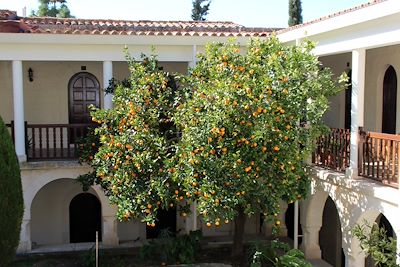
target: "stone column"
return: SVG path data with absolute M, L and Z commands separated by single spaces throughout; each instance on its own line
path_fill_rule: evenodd
M 107 246 L 115 246 L 119 245 L 119 241 L 117 229 L 117 220 L 116 216 L 103 216 L 103 228 L 102 243 Z
M 192 50 L 192 59 L 189 63 L 188 61 L 188 67 L 190 68 L 194 68 L 196 64 L 197 60 L 197 46 L 195 45 L 193 45 Z
M 12 63 L 13 92 L 13 100 L 14 122 L 15 149 L 18 158 L 20 162 L 25 162 L 27 158 L 26 154 L 25 145 L 25 129 L 24 120 L 25 122 L 24 113 L 24 106 L 23 83 L 23 75 L 22 62 L 19 60 L 13 60 Z
M 288 231 L 286 225 L 286 221 L 285 216 L 288 206 L 288 205 L 285 201 L 281 201 L 279 202 L 280 208 L 280 212 L 277 217 L 277 219 L 281 222 L 280 227 L 280 232 L 279 236 L 282 236 L 286 237 L 288 235 Z
M 350 177 L 354 178 L 358 176 L 358 153 L 359 131 L 359 127 L 364 126 L 364 102 L 365 80 L 365 73 L 366 49 L 358 49 L 353 51 L 352 52 L 352 83 L 351 116 L 351 126 L 350 149 L 350 166 L 345 173 Z
M 31 251 L 31 242 L 30 223 L 30 219 L 23 219 L 21 224 L 20 239 L 20 241 L 17 250 L 18 253 L 26 253 Z
M 104 61 L 103 64 L 103 86 L 105 90 L 109 85 L 109 81 L 113 78 L 113 68 L 112 61 Z M 112 107 L 112 96 L 113 95 L 104 93 L 104 109 L 111 109 Z
M 191 214 L 185 218 L 185 233 L 187 233 L 187 234 L 191 231 L 195 231 L 199 229 L 198 226 L 198 219 L 197 208 L 197 204 L 195 203 L 193 203 L 190 208 L 191 208 Z
M 303 235 L 303 241 L 301 245 L 301 249 L 304 253 L 307 259 L 320 259 L 321 257 L 321 250 L 319 244 L 319 233 L 321 226 L 322 225 L 302 225 Z
M 363 254 L 358 253 L 356 254 L 355 253 L 348 255 L 348 256 L 346 260 L 345 266 L 348 267 L 364 267 L 365 265 L 365 258 Z

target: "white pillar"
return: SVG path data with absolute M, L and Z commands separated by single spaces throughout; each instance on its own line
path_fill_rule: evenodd
M 303 233 L 303 241 L 301 245 L 301 249 L 304 253 L 307 259 L 320 259 L 321 257 L 321 250 L 319 244 L 319 233 L 321 226 L 322 225 L 302 225 Z
M 20 239 L 19 244 L 17 250 L 18 253 L 26 253 L 31 251 L 31 240 L 30 235 L 31 237 L 30 228 L 30 219 L 23 219 L 21 224 Z
M 197 62 L 197 46 L 195 45 L 193 45 L 192 50 L 192 62 L 191 60 L 188 64 L 190 68 L 194 68 Z
M 364 267 L 365 265 L 365 257 L 361 254 L 356 255 L 354 254 L 350 254 L 348 258 L 346 260 L 345 266 L 348 267 Z
M 103 64 L 103 87 L 106 88 L 109 86 L 109 82 L 113 77 L 113 68 L 112 61 L 104 61 Z M 104 94 L 104 109 L 111 109 L 112 107 L 112 95 L 110 94 Z
M 347 171 L 347 175 L 353 178 L 358 177 L 358 151 L 359 131 L 359 127 L 364 126 L 364 102 L 365 80 L 365 73 L 366 49 L 358 49 L 353 51 L 352 52 L 352 82 L 351 117 L 351 126 L 350 149 L 350 166 Z
M 13 100 L 14 122 L 15 148 L 18 158 L 20 162 L 26 162 L 25 141 L 25 131 L 24 120 L 25 122 L 24 113 L 24 106 L 23 83 L 23 76 L 22 61 L 18 60 L 14 60 L 12 63 L 13 92 Z
M 198 224 L 197 207 L 197 203 L 195 202 L 190 206 L 191 212 L 191 214 L 185 218 L 185 233 L 189 234 L 191 232 L 189 231 L 194 231 L 198 230 Z
M 293 245 L 294 249 L 298 249 L 299 230 L 298 228 L 299 222 L 299 203 L 300 202 L 296 201 L 294 203 L 294 243 Z
M 117 230 L 117 220 L 116 216 L 103 216 L 103 230 L 102 241 L 103 245 L 110 246 L 116 246 L 119 244 L 119 240 Z
M 286 201 L 280 200 L 279 203 L 280 207 L 280 211 L 277 215 L 277 219 L 281 222 L 279 232 L 279 236 L 286 237 L 288 236 L 288 231 L 286 226 L 286 222 L 285 215 L 288 208 L 288 204 Z

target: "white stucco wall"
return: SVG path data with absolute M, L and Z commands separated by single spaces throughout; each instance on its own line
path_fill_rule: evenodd
M 383 83 L 385 72 L 390 65 L 394 66 L 397 76 L 397 103 L 396 126 L 396 133 L 400 132 L 400 54 L 400 45 L 396 45 L 392 46 L 384 47 L 368 50 L 367 51 L 366 63 L 365 100 L 365 110 L 364 114 L 365 118 L 365 126 L 366 130 L 380 132 L 382 127 L 382 112 L 383 90 Z
M 25 119 L 28 123 L 37 124 L 52 124 L 68 123 L 68 83 L 71 77 L 75 74 L 84 71 L 91 73 L 98 79 L 100 86 L 100 105 L 103 106 L 103 67 L 102 62 L 98 61 L 76 62 L 78 61 L 23 61 L 23 75 Z M 0 61 L 0 114 L 5 122 L 8 123 L 13 119 L 13 102 L 11 61 Z M 129 76 L 129 71 L 127 62 L 113 62 L 113 74 L 116 79 L 121 80 Z M 166 71 L 182 73 L 187 73 L 188 66 L 188 62 L 160 62 Z M 33 71 L 33 80 L 31 83 L 28 78 L 28 70 L 30 67 Z M 87 70 L 80 70 L 84 65 Z
M 338 95 L 334 96 L 329 99 L 330 103 L 329 109 L 324 115 L 324 121 L 329 127 L 338 128 L 344 128 L 345 124 L 345 91 L 341 91 Z M 343 72 L 347 72 L 351 68 L 351 55 L 350 53 L 341 54 L 321 57 L 319 59 L 325 67 L 329 67 L 334 75 L 332 78 L 335 79 L 340 76 Z M 349 67 L 346 66 L 348 62 L 350 65 Z
M 353 267 L 363 267 L 365 257 L 362 253 L 357 239 L 352 237 L 351 230 L 355 225 L 361 223 L 365 220 L 371 224 L 375 221 L 380 213 L 384 214 L 391 224 L 397 237 L 400 235 L 400 222 L 398 219 L 399 204 L 398 199 L 399 190 L 394 188 L 386 186 L 371 180 L 362 178 L 355 180 L 351 180 L 341 173 L 330 171 L 315 167 L 312 181 L 311 194 L 303 203 L 301 221 L 303 229 L 309 229 L 306 233 L 306 243 L 304 249 L 308 258 L 320 258 L 319 245 L 314 243 L 310 236 L 317 236 L 322 223 L 322 215 L 326 199 L 330 196 L 336 206 L 340 220 L 342 235 L 342 245 L 346 258 L 346 266 Z
M 33 201 L 31 209 L 31 238 L 32 244 L 41 245 L 60 244 L 69 243 L 70 238 L 69 219 L 69 206 L 72 199 L 80 193 L 83 193 L 81 186 L 72 179 L 58 179 L 48 184 L 38 192 Z M 94 195 L 97 195 L 92 188 L 88 192 Z
M 0 61 L 0 115 L 5 123 L 10 123 L 10 122 L 13 118 L 13 102 L 12 81 L 11 62 L 9 61 Z

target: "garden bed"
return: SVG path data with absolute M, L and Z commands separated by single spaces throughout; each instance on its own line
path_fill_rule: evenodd
M 31 254 L 20 256 L 18 256 L 11 266 L 16 267 L 87 267 L 91 266 L 90 253 L 87 251 L 85 252 L 54 253 L 48 254 Z M 139 258 L 139 248 L 131 248 L 129 249 L 117 249 L 101 250 L 99 258 L 99 267 L 135 267 L 158 266 L 162 266 L 162 262 L 155 262 L 150 259 L 146 262 L 141 261 Z M 190 265 L 181 265 L 179 266 L 208 267 L 230 267 L 230 246 L 223 246 L 221 247 L 217 247 L 201 249 L 201 250 L 196 259 L 196 264 Z M 178 266 L 176 265 L 167 265 L 170 266 Z M 211 261 L 215 264 L 210 264 Z

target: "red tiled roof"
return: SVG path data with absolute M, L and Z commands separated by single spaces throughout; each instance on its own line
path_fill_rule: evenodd
M 16 11 L 6 10 L 0 10 L 0 19 L 7 19 L 11 16 L 16 16 L 17 14 L 17 12 Z
M 388 0 L 372 0 L 364 4 L 337 12 L 317 19 L 306 22 L 305 23 L 282 29 L 277 31 L 278 34 L 281 33 L 287 32 L 292 30 L 306 26 L 336 17 L 352 12 L 371 6 L 387 1 Z
M 69 18 L 65 19 L 46 17 L 29 17 L 21 18 L 20 25 L 27 33 L 69 34 L 106 35 L 133 35 L 156 36 L 210 36 L 233 37 L 265 37 L 275 30 L 278 34 L 286 32 L 348 13 L 383 2 L 388 0 L 373 0 L 367 3 L 301 24 L 286 28 L 251 28 L 230 22 L 194 21 L 150 21 L 146 20 L 138 21 L 108 20 L 82 19 Z M 6 18 L 11 15 L 16 15 L 15 11 L 4 10 L 0 10 L 0 20 Z
M 216 36 L 233 37 L 246 36 L 262 37 L 267 36 L 271 32 L 280 29 L 268 28 L 249 28 L 230 22 L 194 21 L 133 21 L 111 20 L 75 19 L 66 19 L 43 17 L 27 17 L 20 20 L 32 29 L 25 32 L 36 33 L 69 34 L 115 35 L 136 35 L 159 36 Z

